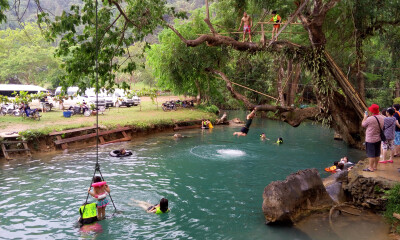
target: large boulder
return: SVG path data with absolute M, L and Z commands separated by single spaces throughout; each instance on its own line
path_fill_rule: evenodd
M 342 185 L 347 183 L 348 179 L 347 181 L 348 171 L 346 170 L 344 171 L 340 171 L 336 173 L 331 175 L 323 180 L 323 183 L 326 189 L 326 190 L 334 202 L 338 204 L 346 202 L 347 198 L 342 186 Z
M 317 170 L 318 169 L 305 169 L 289 175 L 284 181 L 276 181 L 271 183 L 265 187 L 263 195 L 263 203 L 262 208 L 267 224 L 272 223 L 280 223 L 291 224 L 295 223 L 304 217 L 309 215 L 314 211 L 329 209 L 333 206 L 333 201 L 330 197 L 325 188 Z

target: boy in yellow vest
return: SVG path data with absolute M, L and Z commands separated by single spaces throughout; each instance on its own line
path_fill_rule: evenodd
M 275 40 L 274 39 L 274 33 L 277 34 L 280 27 L 281 19 L 281 18 L 277 13 L 277 11 L 272 11 L 272 19 L 271 17 L 270 22 L 278 23 L 280 24 L 275 24 L 273 25 L 271 41 Z M 277 41 L 277 38 L 276 39 Z

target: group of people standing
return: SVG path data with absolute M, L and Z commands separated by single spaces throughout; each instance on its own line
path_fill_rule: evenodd
M 380 113 L 378 104 L 372 104 L 365 113 L 362 123 L 362 127 L 366 128 L 365 144 L 367 156 L 369 160 L 369 166 L 363 170 L 371 173 L 378 169 L 378 163 L 386 164 L 387 163 L 393 163 L 393 158 L 399 154 L 400 154 L 400 126 L 399 122 L 400 116 L 400 104 L 394 104 L 391 108 L 383 109 Z M 390 151 L 390 156 L 388 160 L 386 160 L 387 151 Z M 382 161 L 380 159 L 382 151 Z
M 238 29 L 239 31 L 241 27 L 243 24 L 243 43 L 245 40 L 246 33 L 248 33 L 249 38 L 249 42 L 252 42 L 251 35 L 251 29 L 253 25 L 253 22 L 250 16 L 249 16 L 245 11 L 241 20 L 241 21 L 240 25 Z M 276 34 L 276 41 L 277 39 L 277 34 L 279 29 L 282 22 L 282 21 L 281 17 L 277 14 L 277 11 L 272 11 L 272 16 L 270 20 L 268 21 L 274 23 L 273 25 L 272 32 L 271 41 L 275 40 L 274 39 L 274 34 Z

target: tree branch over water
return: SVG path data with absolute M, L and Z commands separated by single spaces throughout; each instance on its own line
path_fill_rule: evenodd
M 231 93 L 234 98 L 243 102 L 249 110 L 254 109 L 258 111 L 271 112 L 277 112 L 281 116 L 281 120 L 289 124 L 294 127 L 299 126 L 304 120 L 309 119 L 315 119 L 317 115 L 321 113 L 321 109 L 318 107 L 314 107 L 301 109 L 289 107 L 284 107 L 275 105 L 265 104 L 261 105 L 257 105 L 252 103 L 243 95 L 234 90 L 231 80 L 222 72 L 209 68 L 205 71 L 219 75 L 226 83 L 226 87 Z

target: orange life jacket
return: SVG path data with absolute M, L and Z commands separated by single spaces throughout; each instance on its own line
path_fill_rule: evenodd
M 329 172 L 334 173 L 336 172 L 337 166 L 334 165 L 328 168 L 325 168 L 325 171 Z

